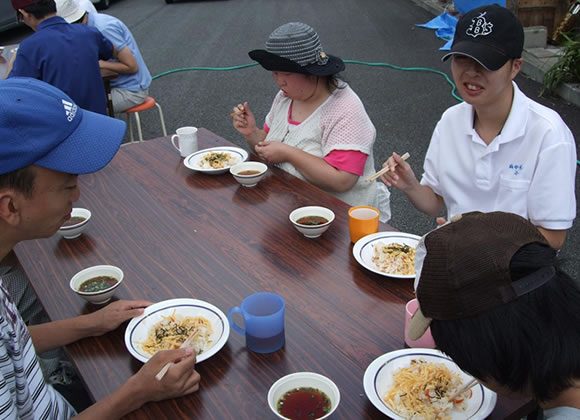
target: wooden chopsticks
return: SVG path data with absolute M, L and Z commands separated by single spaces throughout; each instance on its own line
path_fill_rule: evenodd
M 230 117 L 234 117 L 237 115 L 241 115 L 245 113 L 245 109 L 244 109 L 243 105 L 235 106 L 232 113 L 230 113 Z
M 193 340 L 198 336 L 200 332 L 200 328 L 198 328 L 189 336 L 188 336 L 186 340 L 181 344 L 179 348 L 184 348 L 192 344 Z M 170 362 L 166 364 L 163 367 L 155 377 L 158 381 L 161 381 L 169 369 L 174 363 Z
M 476 385 L 480 382 L 476 379 L 474 378 L 453 394 L 449 399 L 449 401 L 453 401 L 460 395 L 464 392 Z
M 366 177 L 366 182 L 370 182 L 373 181 L 382 175 L 389 171 L 393 169 L 397 166 L 397 165 L 396 161 L 393 165 L 382 168 L 381 170 L 372 175 L 367 178 Z M 404 160 L 407 160 L 410 156 L 411 155 L 407 152 L 400 157 Z

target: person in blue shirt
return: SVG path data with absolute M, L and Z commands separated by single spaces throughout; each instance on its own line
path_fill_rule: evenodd
M 152 80 L 151 75 L 146 65 L 136 42 L 131 32 L 123 22 L 115 17 L 104 14 L 95 14 L 85 9 L 74 0 L 56 0 L 57 8 L 57 14 L 63 18 L 69 23 L 80 23 L 97 29 L 114 45 L 118 52 L 117 59 L 99 62 L 101 69 L 107 69 L 118 73 L 119 77 L 111 80 L 111 93 L 114 112 L 119 113 L 144 102 L 148 95 L 148 90 Z
M 105 115 L 107 100 L 98 60 L 107 60 L 116 56 L 116 51 L 112 43 L 103 36 L 97 29 L 79 25 L 70 25 L 60 17 L 56 16 L 56 5 L 54 0 L 11 0 L 13 6 L 25 24 L 36 32 L 20 44 L 8 77 L 29 77 L 44 81 L 60 89 L 69 95 L 77 104 L 85 109 Z

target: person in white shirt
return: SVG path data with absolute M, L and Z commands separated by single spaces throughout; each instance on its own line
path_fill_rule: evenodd
M 382 166 L 398 165 L 381 177 L 382 181 L 403 191 L 415 207 L 428 215 L 436 216 L 445 205 L 448 219 L 456 214 L 472 211 L 499 211 L 512 212 L 528 219 L 537 226 L 555 249 L 561 248 L 576 215 L 575 187 L 576 147 L 572 133 L 556 112 L 529 99 L 520 91 L 513 80 L 521 69 L 524 36 L 521 21 L 507 9 L 495 4 L 475 9 L 466 14 L 458 21 L 451 51 L 443 59 L 452 58 L 451 67 L 455 83 L 465 102 L 451 107 L 443 114 L 434 131 L 424 164 L 424 173 L 419 183 L 410 166 L 395 153 Z

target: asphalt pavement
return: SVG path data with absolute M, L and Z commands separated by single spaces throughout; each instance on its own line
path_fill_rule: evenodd
M 250 49 L 262 48 L 270 32 L 281 24 L 292 21 L 303 21 L 316 29 L 326 52 L 349 60 L 392 65 L 404 69 L 348 63 L 343 76 L 360 97 L 377 129 L 377 139 L 374 151 L 376 168 L 393 152 L 410 152 L 409 162 L 419 177 L 432 131 L 444 110 L 458 102 L 452 95 L 451 86 L 439 72 L 450 76 L 449 63 L 440 62 L 442 41 L 437 39 L 433 31 L 415 27 L 435 17 L 430 12 L 406 0 L 243 0 L 177 1 L 169 5 L 162 0 L 116 0 L 105 13 L 118 17 L 126 23 L 133 33 L 152 74 L 160 75 L 172 70 L 187 69 L 192 67 L 225 68 L 253 63 L 247 54 Z M 209 129 L 242 147 L 247 147 L 243 138 L 233 129 L 229 115 L 233 106 L 247 100 L 259 120 L 264 117 L 277 90 L 270 73 L 257 66 L 236 70 L 193 70 L 177 71 L 155 79 L 149 92 L 163 107 L 167 127 L 170 132 L 181 126 L 192 125 Z M 392 225 L 405 232 L 424 234 L 435 226 L 434 219 L 419 213 L 399 191 L 391 191 Z M 571 129 L 576 139 L 580 139 L 580 109 L 556 97 L 538 98 L 540 84 L 519 75 L 516 82 L 527 95 L 559 112 Z M 561 253 L 566 270 L 580 279 L 580 230 L 576 222 Z M 156 111 L 142 113 L 145 138 L 159 137 L 161 133 Z M 28 32 L 22 28 L 0 34 L 2 44 L 20 41 Z M 580 181 L 577 173 L 576 184 L 577 197 Z M 554 188 L 558 187 L 558 180 L 554 180 Z

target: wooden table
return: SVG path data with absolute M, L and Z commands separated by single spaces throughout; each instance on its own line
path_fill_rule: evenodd
M 269 387 L 280 377 L 296 371 L 314 371 L 330 377 L 340 388 L 341 400 L 334 419 L 382 419 L 382 415 L 366 398 L 363 387 L 363 374 L 368 365 L 378 356 L 392 350 L 403 348 L 404 303 L 413 297 L 411 281 L 391 279 L 373 274 L 359 266 L 354 259 L 348 233 L 347 204 L 276 168 L 272 168 L 256 188 L 243 188 L 228 174 L 213 176 L 195 173 L 186 168 L 167 137 L 122 148 L 110 165 L 98 173 L 80 176 L 81 196 L 78 206 L 89 208 L 94 213 L 84 235 L 74 240 L 65 240 L 55 236 L 49 239 L 23 242 L 15 250 L 50 317 L 58 319 L 93 310 L 69 289 L 69 279 L 82 268 L 99 264 L 113 264 L 125 270 L 125 280 L 116 294 L 117 298 L 143 298 L 155 301 L 179 297 L 194 297 L 213 303 L 226 313 L 246 296 L 257 291 L 273 291 L 283 296 L 286 302 L 286 346 L 276 353 L 261 355 L 246 350 L 244 338 L 232 331 L 227 345 L 213 357 L 196 366 L 202 378 L 201 391 L 193 395 L 169 401 L 148 404 L 129 418 L 138 419 L 257 419 L 272 418 L 266 399 Z M 102 398 L 118 387 L 142 365 L 124 349 L 124 326 L 102 337 L 86 339 L 66 347 L 94 399 Z M 307 239 L 297 232 L 287 218 L 290 211 L 303 205 L 321 205 L 332 209 L 337 216 L 329 230 L 317 239 Z M 530 407 L 500 398 L 492 418 L 505 418 L 526 412 Z M 226 140 L 200 128 L 199 143 L 202 148 L 228 144 Z M 382 225 L 380 230 L 393 230 L 389 225 Z

